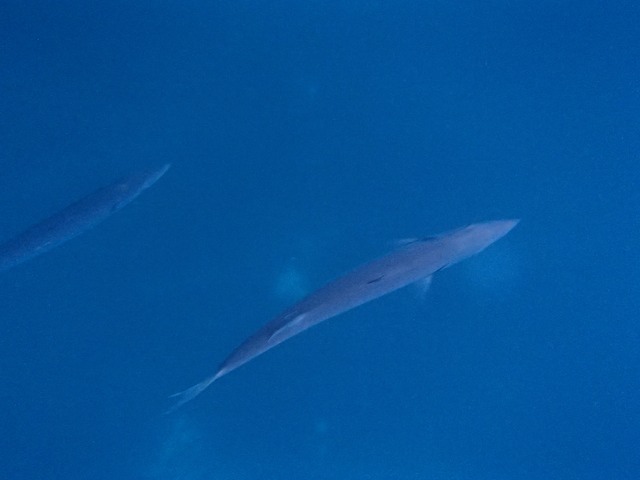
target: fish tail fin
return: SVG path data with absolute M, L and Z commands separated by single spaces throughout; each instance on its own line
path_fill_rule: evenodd
M 216 374 L 185 390 L 169 396 L 169 398 L 176 398 L 175 403 L 164 413 L 167 414 L 172 413 L 178 409 L 183 405 L 196 397 L 218 378 L 218 375 Z

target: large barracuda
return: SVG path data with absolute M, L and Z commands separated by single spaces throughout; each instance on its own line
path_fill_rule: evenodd
M 136 198 L 140 193 L 155 183 L 170 168 L 168 163 L 159 168 L 136 173 L 121 179 L 113 184 L 102 188 L 69 205 L 60 211 L 32 226 L 11 239 L 0 245 L 0 272 L 11 268 L 34 257 L 50 250 L 95 226 Z
M 216 380 L 277 345 L 314 325 L 410 284 L 430 277 L 435 273 L 480 252 L 505 235 L 518 224 L 518 220 L 499 220 L 470 225 L 435 236 L 415 240 L 388 254 L 358 267 L 317 290 L 283 312 L 252 335 L 236 348 L 220 365 L 215 373 L 201 382 L 184 391 L 174 395 L 176 401 L 169 413 L 195 397 Z

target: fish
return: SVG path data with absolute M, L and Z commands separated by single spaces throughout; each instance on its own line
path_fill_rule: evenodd
M 165 164 L 160 167 L 139 172 L 129 175 L 78 200 L 38 223 L 33 225 L 14 237 L 0 245 L 0 272 L 5 271 L 33 258 L 49 251 L 97 225 L 132 201 L 164 175 L 171 165 Z
M 432 275 L 446 268 L 480 252 L 504 236 L 520 222 L 517 218 L 472 224 L 437 235 L 404 242 L 403 246 L 385 255 L 358 267 L 315 291 L 284 311 L 245 340 L 220 364 L 216 372 L 202 381 L 183 391 L 170 396 L 175 402 L 166 413 L 171 413 L 200 394 L 215 381 L 272 348 L 317 324 L 410 284 L 422 281 L 429 282 Z

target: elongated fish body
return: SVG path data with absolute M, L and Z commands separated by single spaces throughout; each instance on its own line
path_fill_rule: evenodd
M 50 250 L 95 226 L 136 198 L 141 192 L 155 183 L 169 169 L 169 163 L 157 169 L 140 172 L 121 179 L 113 184 L 102 188 L 71 204 L 65 208 L 42 221 L 32 226 L 0 246 L 0 272 L 11 268 L 34 257 Z
M 478 253 L 508 233 L 517 224 L 519 220 L 500 220 L 474 224 L 435 236 L 413 241 L 394 251 L 359 267 L 327 284 L 283 312 L 256 332 L 235 349 L 222 363 L 215 374 L 181 393 L 176 394 L 177 403 L 168 411 L 172 411 L 196 396 L 217 379 L 284 341 L 316 324 L 412 283 L 428 278 L 435 273 L 462 260 Z

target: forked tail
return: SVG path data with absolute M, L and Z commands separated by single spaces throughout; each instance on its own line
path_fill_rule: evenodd
M 186 403 L 190 401 L 200 394 L 204 390 L 219 377 L 217 374 L 211 376 L 187 389 L 181 392 L 172 395 L 168 398 L 175 398 L 176 400 L 174 404 L 164 413 L 168 414 L 172 413 Z

